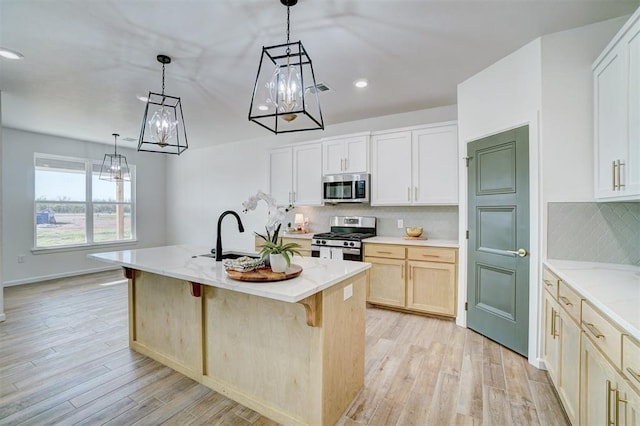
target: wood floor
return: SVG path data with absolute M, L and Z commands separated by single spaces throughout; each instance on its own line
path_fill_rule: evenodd
M 273 425 L 272 421 L 147 358 L 128 349 L 127 330 L 127 288 L 121 272 L 117 271 L 7 288 L 4 292 L 7 321 L 0 324 L 0 424 L 43 425 L 47 424 L 172 425 L 224 424 L 229 425 Z M 489 424 L 494 425 L 567 424 L 545 373 L 530 366 L 524 358 L 471 331 L 457 327 L 453 322 L 370 308 L 367 312 L 366 384 L 338 424 L 407 425 Z

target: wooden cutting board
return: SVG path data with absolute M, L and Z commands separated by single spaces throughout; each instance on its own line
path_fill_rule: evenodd
M 291 264 L 290 266 L 286 271 L 281 273 L 272 271 L 270 267 L 264 267 L 256 269 L 252 271 L 242 272 L 231 270 L 225 270 L 229 277 L 236 280 L 252 282 L 270 282 L 286 280 L 299 276 L 303 270 L 301 266 L 296 264 Z

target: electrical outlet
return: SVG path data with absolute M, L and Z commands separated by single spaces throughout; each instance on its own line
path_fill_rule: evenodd
M 19 255 L 17 260 L 19 264 L 20 263 L 24 263 L 24 255 Z
M 397 227 L 398 229 L 402 229 L 404 227 L 403 223 L 403 219 L 398 219 L 397 222 Z
M 354 285 L 350 284 L 346 286 L 345 286 L 343 290 L 343 300 L 345 301 L 351 297 L 352 297 L 353 293 L 353 286 Z

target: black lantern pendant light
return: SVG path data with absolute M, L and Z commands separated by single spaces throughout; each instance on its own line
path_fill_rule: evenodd
M 188 148 L 187 138 L 180 97 L 165 95 L 165 65 L 171 63 L 171 57 L 162 54 L 157 56 L 157 61 L 162 64 L 162 93 L 149 92 L 142 122 L 142 126 L 138 146 L 138 151 L 144 151 L 178 155 Z
M 117 153 L 117 139 L 119 134 L 113 132 L 114 140 L 114 154 L 105 154 L 100 171 L 99 179 L 113 182 L 118 181 L 131 181 L 130 173 L 127 161 L 125 156 Z
M 271 131 L 276 134 L 312 130 L 324 129 L 324 124 L 316 87 L 316 82 L 311 60 L 301 42 L 290 42 L 290 7 L 296 4 L 298 0 L 279 0 L 287 9 L 287 40 L 286 44 L 263 47 L 249 112 L 249 119 Z

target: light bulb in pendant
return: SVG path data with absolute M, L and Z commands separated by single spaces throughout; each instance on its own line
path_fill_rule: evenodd
M 167 146 L 172 138 L 175 137 L 178 121 L 173 119 L 169 110 L 163 107 L 157 110 L 156 111 L 148 123 L 151 129 L 152 138 L 163 148 Z
M 281 67 L 277 67 L 274 71 L 271 79 L 267 84 L 270 94 L 270 98 L 267 102 L 275 105 L 279 113 L 285 113 L 281 117 L 288 122 L 295 120 L 297 116 L 293 111 L 301 108 L 300 102 L 302 99 L 302 90 L 301 77 L 299 67 L 288 65 Z

